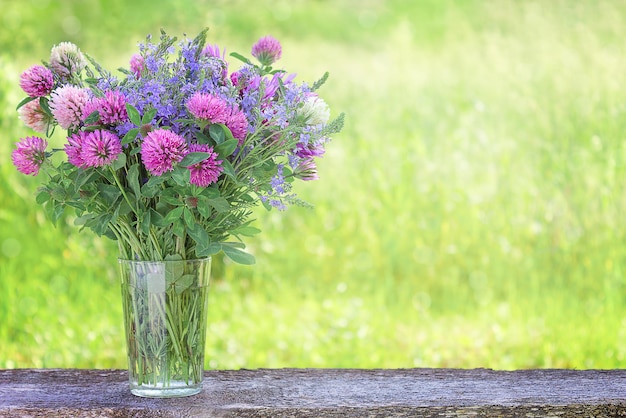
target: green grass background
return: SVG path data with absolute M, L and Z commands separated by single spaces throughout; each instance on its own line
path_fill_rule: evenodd
M 255 267 L 217 264 L 211 289 L 206 368 L 309 367 L 618 368 L 626 365 L 625 223 L 626 219 L 626 6 L 622 0 L 292 0 L 169 0 L 41 0 L 21 1 L 1 0 L 0 36 L 0 367 L 126 367 L 115 245 L 74 229 L 71 215 L 55 230 L 33 200 L 38 180 L 18 174 L 9 161 L 14 142 L 32 133 L 21 126 L 14 108 L 22 96 L 17 82 L 21 71 L 47 57 L 52 45 L 69 39 L 110 69 L 125 65 L 144 35 L 165 29 L 171 34 L 192 36 L 209 25 L 209 42 L 246 54 L 258 37 L 271 33 L 284 44 L 281 65 L 302 80 L 314 81 L 327 69 L 332 75 L 322 92 L 334 115 L 346 111 L 346 128 L 333 140 L 320 164 L 320 181 L 298 185 L 298 196 L 316 205 L 314 210 L 295 207 L 283 212 L 258 210 L 256 226 L 264 232 L 247 243 L 257 259 Z

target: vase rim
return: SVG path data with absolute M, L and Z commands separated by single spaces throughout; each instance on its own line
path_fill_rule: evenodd
M 118 263 L 148 263 L 181 262 L 198 262 L 211 261 L 212 257 L 208 256 L 203 258 L 184 259 L 168 260 L 134 260 L 122 258 L 118 258 Z

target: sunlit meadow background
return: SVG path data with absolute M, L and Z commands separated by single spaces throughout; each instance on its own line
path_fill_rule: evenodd
M 19 123 L 14 107 L 22 97 L 17 81 L 22 70 L 47 58 L 52 44 L 70 40 L 110 69 L 126 65 L 138 42 L 164 28 L 169 34 L 193 36 L 207 25 L 210 42 L 247 55 L 257 38 L 271 33 L 284 44 L 281 65 L 304 81 L 314 81 L 327 70 L 332 74 L 322 93 L 335 115 L 346 112 L 346 129 L 335 137 L 320 165 L 321 181 L 299 184 L 298 196 L 315 204 L 314 210 L 295 207 L 283 212 L 258 210 L 256 226 L 264 232 L 247 244 L 258 260 L 254 268 L 216 262 L 211 292 L 206 367 L 223 369 L 270 367 L 488 367 L 502 369 L 539 367 L 618 368 L 626 366 L 626 4 L 621 0 L 412 0 L 228 0 L 134 0 L 0 0 L 0 349 L 0 367 L 126 367 L 115 245 L 73 228 L 71 212 L 59 228 L 53 228 L 33 199 L 39 181 L 16 173 L 9 159 L 15 140 L 33 134 Z

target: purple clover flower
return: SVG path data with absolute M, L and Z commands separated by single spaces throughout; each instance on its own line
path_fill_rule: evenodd
M 83 120 L 83 109 L 85 105 L 90 98 L 89 90 L 70 85 L 66 85 L 56 89 L 52 92 L 49 104 L 50 109 L 54 117 L 63 129 L 67 129 L 78 126 Z
M 187 153 L 187 145 L 185 139 L 170 130 L 162 129 L 158 129 L 148 133 L 141 146 L 141 153 L 142 161 L 148 171 L 153 175 L 159 176 L 168 171 L 173 171 L 175 163 L 180 162 Z
M 142 73 L 146 66 L 145 65 L 144 58 L 139 54 L 135 54 L 131 57 L 130 62 L 130 70 L 134 73 L 136 78 L 140 78 Z
M 65 145 L 64 149 L 68 158 L 68 162 L 77 167 L 82 168 L 86 167 L 84 160 L 82 156 L 82 152 L 83 142 L 87 134 L 85 131 L 80 131 L 67 138 L 68 141 Z
M 52 71 L 41 65 L 34 65 L 22 73 L 20 77 L 20 87 L 31 97 L 38 97 L 47 96 L 52 90 L 54 82 Z
M 104 97 L 93 98 L 86 103 L 83 109 L 83 120 L 87 118 L 93 111 L 98 111 L 99 115 L 99 119 L 95 124 L 99 123 L 104 124 L 117 124 L 122 123 L 128 120 L 128 116 L 126 108 L 126 100 L 123 94 L 117 91 L 106 91 Z
M 248 132 L 248 122 L 246 117 L 244 113 L 235 105 L 230 108 L 227 116 L 225 121 L 225 125 L 229 128 L 234 138 L 238 139 L 238 145 L 242 145 Z
M 267 66 L 271 65 L 279 59 L 281 58 L 282 50 L 280 42 L 271 36 L 268 35 L 259 39 L 253 46 L 251 52 L 252 56 L 258 59 L 261 64 Z
M 50 62 L 50 66 L 54 73 L 58 75 L 61 79 L 66 80 L 72 77 L 86 67 L 87 62 L 83 54 L 75 44 L 68 42 L 61 42 L 60 44 L 56 45 L 51 49 Z
M 24 123 L 28 127 L 40 133 L 45 133 L 49 127 L 53 122 L 52 118 L 41 108 L 40 101 L 37 99 L 31 101 L 20 107 L 18 111 L 19 117 Z
M 190 97 L 186 104 L 186 106 L 190 113 L 196 118 L 211 123 L 225 123 L 230 114 L 228 103 L 219 97 L 208 93 L 197 92 Z
M 218 158 L 218 154 L 214 152 L 213 148 L 205 144 L 191 144 L 189 147 L 190 152 L 205 152 L 209 154 L 208 158 L 200 162 L 189 167 L 190 173 L 190 183 L 202 187 L 206 187 L 216 182 L 223 170 L 222 161 L 217 159 Z
M 16 166 L 17 170 L 24 174 L 36 176 L 39 172 L 40 168 L 45 160 L 46 159 L 45 150 L 47 146 L 47 141 L 39 137 L 32 136 L 21 139 L 21 141 L 17 143 L 17 147 L 11 154 L 13 164 Z
M 110 164 L 116 160 L 122 151 L 121 142 L 118 136 L 111 132 L 104 130 L 97 130 L 86 134 L 82 140 L 80 157 L 82 158 L 84 167 L 102 167 Z

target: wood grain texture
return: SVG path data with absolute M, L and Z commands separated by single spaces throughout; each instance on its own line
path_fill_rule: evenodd
M 399 417 L 404 416 L 435 417 L 488 416 L 517 417 L 605 417 L 626 416 L 626 370 L 540 370 L 496 371 L 484 369 L 403 369 L 387 370 L 331 369 L 295 369 L 219 371 L 205 371 L 204 391 L 193 397 L 174 399 L 144 399 L 129 394 L 126 370 L 26 369 L 0 370 L 0 417 L 292 417 Z

